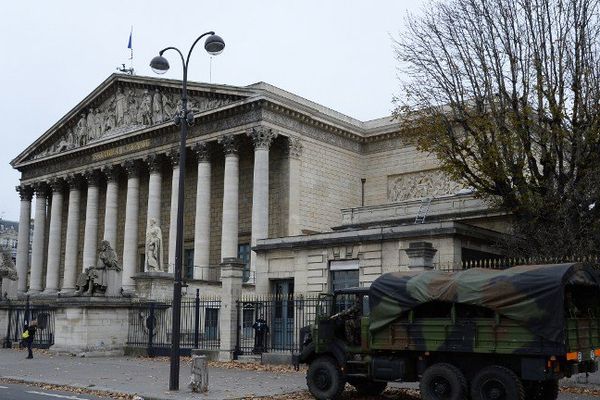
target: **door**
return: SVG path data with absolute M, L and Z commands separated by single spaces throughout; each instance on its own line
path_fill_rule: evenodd
M 290 350 L 293 345 L 294 319 L 294 305 L 293 298 L 294 284 L 293 279 L 273 281 L 274 307 L 273 314 L 272 340 L 273 349 L 278 350 Z

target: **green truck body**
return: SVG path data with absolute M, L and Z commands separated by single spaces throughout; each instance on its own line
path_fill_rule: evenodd
M 368 288 L 357 288 L 338 291 L 332 296 L 323 296 L 322 307 L 314 325 L 302 329 L 303 345 L 298 361 L 309 365 L 307 383 L 310 391 L 317 399 L 336 399 L 342 392 L 346 382 L 365 394 L 375 394 L 384 390 L 387 382 L 420 382 L 421 395 L 424 400 L 460 399 L 487 400 L 556 399 L 558 392 L 558 380 L 578 373 L 595 372 L 597 368 L 596 357 L 600 355 L 600 276 L 594 266 L 572 263 L 566 264 L 513 267 L 507 270 L 475 269 L 453 273 L 436 271 L 384 274 Z

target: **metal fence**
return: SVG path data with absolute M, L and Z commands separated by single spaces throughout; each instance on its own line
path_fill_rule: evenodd
M 486 258 L 445 263 L 438 263 L 434 265 L 435 269 L 451 272 L 464 270 L 474 268 L 497 269 L 505 269 L 520 265 L 558 264 L 563 263 L 578 262 L 600 264 L 600 256 L 571 256 L 569 257 L 522 257 L 518 258 L 514 257 L 508 257 Z
M 169 354 L 172 338 L 172 300 L 165 302 L 155 302 L 140 304 L 130 309 L 127 346 L 137 348 L 145 348 L 149 356 Z M 220 346 L 219 317 L 221 302 L 219 298 L 201 298 L 197 292 L 195 298 L 183 298 L 181 304 L 180 346 L 182 354 L 189 354 L 191 349 L 219 350 Z
M 237 301 L 238 322 L 236 350 L 238 354 L 259 354 L 265 352 L 288 352 L 295 353 L 299 352 L 301 338 L 300 333 L 300 328 L 309 325 L 315 321 L 319 303 L 318 297 L 305 297 L 301 295 L 289 296 L 248 296 Z
M 25 326 L 25 321 L 38 320 L 38 328 L 34 337 L 33 347 L 46 349 L 54 344 L 55 322 L 55 309 L 49 305 L 32 304 L 28 307 L 25 305 L 9 305 L 8 310 L 8 319 L 7 330 L 3 347 L 10 347 L 15 343 L 19 343 Z

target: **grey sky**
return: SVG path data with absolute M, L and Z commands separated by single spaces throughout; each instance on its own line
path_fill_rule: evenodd
M 391 98 L 398 88 L 396 66 L 389 34 L 395 35 L 402 27 L 407 10 L 417 10 L 422 0 L 357 1 L 353 0 L 252 1 L 91 1 L 6 1 L 0 15 L 0 42 L 3 56 L 0 71 L 0 113 L 3 127 L 0 157 L 0 218 L 18 220 L 20 199 L 14 189 L 21 175 L 10 167 L 9 162 L 28 146 L 113 72 L 122 63 L 129 64 L 127 42 L 131 25 L 133 26 L 134 67 L 138 75 L 154 75 L 147 64 L 162 47 L 173 45 L 185 52 L 200 33 L 215 30 L 226 42 L 226 51 L 212 60 L 212 83 L 243 85 L 264 81 L 361 120 L 367 120 L 389 115 L 392 109 Z M 209 58 L 200 46 L 193 52 L 188 79 L 195 81 L 209 81 Z M 181 66 L 174 53 L 167 53 L 172 68 L 165 77 L 181 80 Z

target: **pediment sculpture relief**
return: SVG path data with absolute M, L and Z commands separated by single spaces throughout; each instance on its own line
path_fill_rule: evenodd
M 106 138 L 113 137 L 171 120 L 181 109 L 182 105 L 179 92 L 173 93 L 158 89 L 124 88 L 119 85 L 115 94 L 96 107 L 91 107 L 80 114 L 77 118 L 77 122 L 73 127 L 65 128 L 57 141 L 32 157 L 38 159 L 92 143 Z M 194 112 L 198 112 L 219 107 L 231 101 L 227 99 L 219 99 L 190 95 L 188 101 L 188 109 Z

